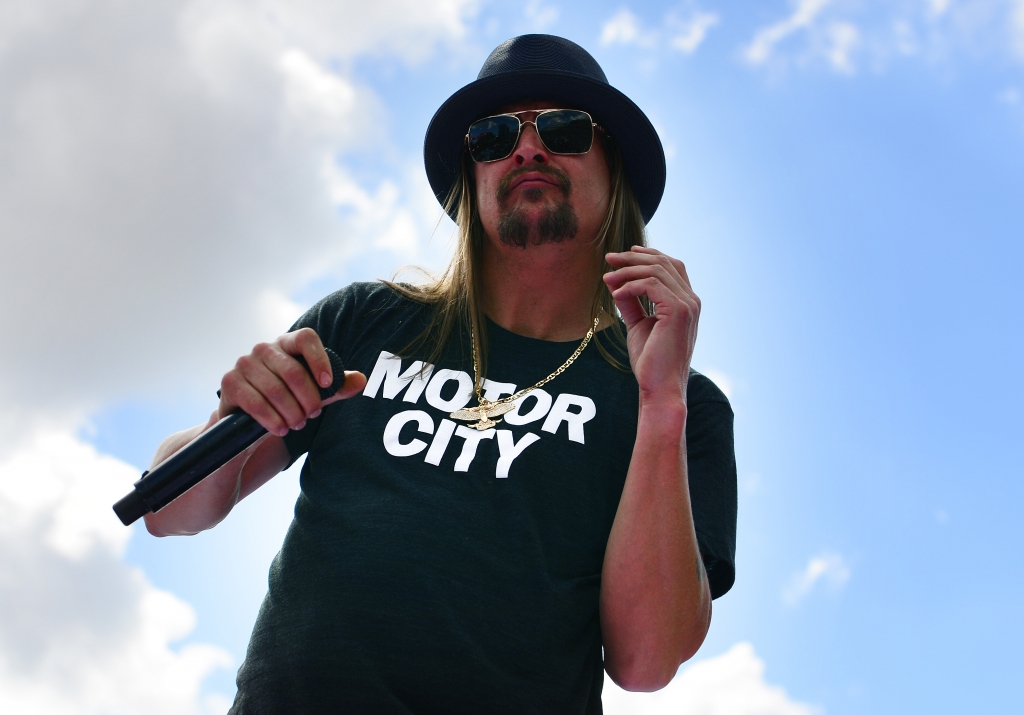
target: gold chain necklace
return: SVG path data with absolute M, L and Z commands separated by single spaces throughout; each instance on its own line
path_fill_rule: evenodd
M 473 422 L 470 426 L 478 430 L 485 430 L 501 422 L 501 416 L 515 408 L 514 401 L 542 386 L 560 375 L 573 363 L 586 347 L 593 336 L 600 320 L 600 312 L 590 329 L 579 346 L 565 362 L 553 372 L 533 385 L 507 397 L 494 401 L 485 400 L 481 393 L 475 338 L 471 330 L 471 339 L 474 374 L 474 388 L 478 406 L 460 409 L 450 414 L 451 419 Z

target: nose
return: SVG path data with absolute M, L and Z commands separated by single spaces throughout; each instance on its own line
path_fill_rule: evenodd
M 519 167 L 531 162 L 542 164 L 548 163 L 548 151 L 541 141 L 534 122 L 525 122 L 516 148 L 514 154 L 514 161 Z

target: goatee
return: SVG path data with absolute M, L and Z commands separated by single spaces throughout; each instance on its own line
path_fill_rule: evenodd
M 563 193 L 564 199 L 553 207 L 545 208 L 535 222 L 531 222 L 527 211 L 520 207 L 506 208 L 499 214 L 498 231 L 500 240 L 507 245 L 524 248 L 528 245 L 537 245 L 550 242 L 559 242 L 576 237 L 578 229 L 578 218 L 568 198 L 571 192 L 571 181 L 565 172 L 557 168 L 545 166 L 525 166 L 511 172 L 500 182 L 497 192 L 498 205 L 504 205 L 511 191 L 511 183 L 524 173 L 539 172 L 551 177 Z M 544 193 L 539 188 L 523 189 L 522 197 L 532 203 L 542 200 Z
M 554 207 L 546 208 L 535 223 L 531 223 L 526 211 L 518 207 L 501 212 L 498 223 L 498 232 L 500 240 L 507 245 L 524 248 L 528 245 L 539 245 L 545 243 L 555 243 L 574 238 L 578 230 L 578 218 L 571 204 L 567 201 L 562 201 Z

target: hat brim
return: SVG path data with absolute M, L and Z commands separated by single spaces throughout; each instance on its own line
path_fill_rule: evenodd
M 596 123 L 603 127 L 619 147 L 623 157 L 625 172 L 646 223 L 653 217 L 663 195 L 666 175 L 665 153 L 657 133 L 646 115 L 625 95 L 610 85 L 570 72 L 540 69 L 528 69 L 503 73 L 478 79 L 457 91 L 437 110 L 428 127 L 424 142 L 424 160 L 428 180 L 436 198 L 443 207 L 457 179 L 464 149 L 464 138 L 469 125 L 497 107 L 518 101 L 541 100 L 557 102 L 589 112 Z

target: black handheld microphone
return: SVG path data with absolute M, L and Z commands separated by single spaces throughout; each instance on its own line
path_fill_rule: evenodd
M 150 471 L 144 472 L 132 491 L 112 506 L 123 525 L 129 525 L 148 513 L 158 511 L 246 449 L 268 431 L 247 413 L 239 411 L 225 417 Z M 330 360 L 334 382 L 329 388 L 320 388 L 321 399 L 327 399 L 343 386 L 345 380 L 344 367 L 339 356 L 329 348 L 325 351 Z M 299 361 L 309 369 L 302 357 Z

